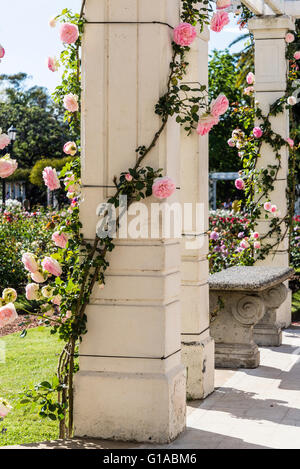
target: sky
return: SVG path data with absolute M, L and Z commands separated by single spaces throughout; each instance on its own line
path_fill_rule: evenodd
M 48 24 L 50 18 L 57 15 L 62 9 L 67 7 L 79 12 L 81 4 L 81 0 L 7 0 L 1 5 L 0 28 L 0 44 L 6 49 L 6 55 L 0 64 L 0 74 L 11 74 L 19 72 L 25 72 L 33 77 L 28 83 L 29 86 L 37 85 L 46 87 L 52 92 L 60 80 L 60 73 L 54 73 L 49 71 L 46 65 L 47 56 L 58 56 L 62 48 L 58 33 L 58 28 L 50 28 Z M 223 49 L 229 45 L 233 40 L 241 34 L 233 19 L 223 32 L 219 33 L 211 33 L 210 50 L 215 48 L 219 49 Z M 236 51 L 241 46 L 237 46 L 231 50 Z

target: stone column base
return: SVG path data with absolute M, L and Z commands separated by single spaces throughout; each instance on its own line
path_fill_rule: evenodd
M 282 333 L 281 328 L 275 325 L 271 325 L 257 324 L 254 329 L 254 339 L 257 345 L 262 346 L 273 346 L 278 347 L 282 345 Z
M 115 440 L 160 443 L 168 443 L 175 439 L 185 428 L 186 400 L 186 374 L 183 366 L 179 365 L 164 373 L 135 373 L 84 371 L 80 371 L 76 377 L 75 384 L 75 411 L 74 416 L 75 426 L 74 433 L 75 437 L 85 437 Z
M 214 340 L 211 338 L 208 330 L 199 337 L 195 336 L 195 341 L 190 342 L 184 341 L 182 343 L 182 361 L 187 370 L 187 399 L 192 400 L 203 399 L 214 391 Z M 184 335 L 183 335 L 183 341 L 189 337 Z
M 259 367 L 260 362 L 260 353 L 258 348 L 256 344 L 228 344 L 216 343 L 215 348 L 215 358 L 216 368 L 248 368 L 250 369 Z

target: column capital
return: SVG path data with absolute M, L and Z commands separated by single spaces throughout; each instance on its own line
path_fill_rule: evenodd
M 295 27 L 295 20 L 291 16 L 285 15 L 279 16 L 267 16 L 257 17 L 250 19 L 248 23 L 249 29 L 254 35 L 255 39 L 279 39 L 284 38 L 288 30 L 293 30 Z

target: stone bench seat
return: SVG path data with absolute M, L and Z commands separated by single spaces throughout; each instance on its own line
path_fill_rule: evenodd
M 267 336 L 267 345 L 269 345 L 271 335 L 278 346 L 281 342 L 281 329 L 276 323 L 276 311 L 287 298 L 288 290 L 284 283 L 292 276 L 294 271 L 290 268 L 243 266 L 233 267 L 209 276 L 210 298 L 211 333 L 216 345 L 215 352 L 216 366 L 223 368 L 257 368 L 260 363 L 260 355 L 255 338 L 259 339 L 260 345 L 263 340 L 263 335 Z

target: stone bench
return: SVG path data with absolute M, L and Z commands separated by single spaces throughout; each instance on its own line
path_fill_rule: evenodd
M 245 267 L 241 266 L 228 269 L 209 276 L 210 298 L 211 333 L 216 345 L 215 352 L 216 366 L 223 368 L 255 368 L 259 366 L 260 360 L 260 354 L 254 337 L 258 337 L 260 344 L 263 343 L 263 336 L 267 335 L 266 343 L 272 335 L 274 342 L 276 337 L 277 345 L 281 340 L 281 331 L 276 322 L 276 310 L 286 299 L 288 290 L 284 284 L 293 274 L 293 269 L 272 267 Z

